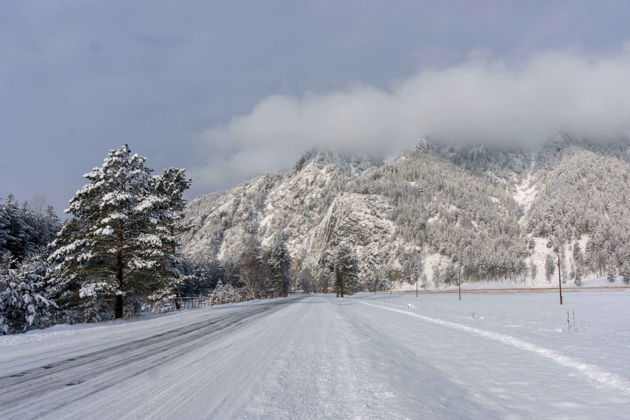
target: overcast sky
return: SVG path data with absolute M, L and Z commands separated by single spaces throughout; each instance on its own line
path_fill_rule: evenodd
M 630 87 L 630 1 L 590 1 L 311 1 L 47 1 L 0 1 L 0 197 L 13 192 L 22 200 L 42 196 L 60 211 L 83 181 L 81 175 L 100 163 L 108 150 L 127 142 L 156 169 L 177 165 L 189 169 L 195 184 L 190 196 L 228 188 L 262 171 L 276 171 L 292 166 L 298 156 L 315 145 L 343 145 L 386 154 L 402 149 L 425 134 L 456 139 L 488 139 L 494 141 L 534 142 L 555 130 L 572 130 L 596 136 L 629 133 Z

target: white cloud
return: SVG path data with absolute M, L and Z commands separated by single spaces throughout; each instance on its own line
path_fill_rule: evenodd
M 209 160 L 207 167 L 196 170 L 196 182 L 211 188 L 219 188 L 265 171 L 274 171 L 290 167 L 303 152 L 315 146 L 345 148 L 371 153 L 390 154 L 413 145 L 424 134 L 456 142 L 473 141 L 527 144 L 537 143 L 558 132 L 568 131 L 583 136 L 602 138 L 630 133 L 630 49 L 626 48 L 615 56 L 603 58 L 590 58 L 568 53 L 551 52 L 534 55 L 518 66 L 485 57 L 474 57 L 460 65 L 442 69 L 425 70 L 410 78 L 385 89 L 362 85 L 352 86 L 343 91 L 307 94 L 301 97 L 274 95 L 259 101 L 249 114 L 233 118 L 228 124 L 212 127 L 203 134 L 203 142 L 222 158 Z

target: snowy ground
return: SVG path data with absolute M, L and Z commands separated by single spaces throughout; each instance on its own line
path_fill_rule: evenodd
M 565 306 L 558 305 L 554 294 L 509 294 L 465 295 L 460 303 L 455 295 L 392 296 L 388 295 L 361 295 L 340 300 L 331 296 L 262 301 L 197 310 L 140 321 L 57 328 L 11 337 L 0 337 L 0 418 L 484 418 L 626 418 L 630 408 L 630 291 L 568 293 Z M 567 311 L 572 323 L 575 311 L 576 328 L 567 326 Z

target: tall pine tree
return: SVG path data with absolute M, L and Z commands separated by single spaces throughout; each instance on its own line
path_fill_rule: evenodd
M 63 228 L 54 244 L 57 249 L 50 258 L 57 262 L 53 281 L 58 293 L 65 294 L 65 300 L 79 302 L 87 300 L 100 305 L 105 298 L 113 298 L 114 318 L 122 318 L 125 296 L 147 296 L 170 282 L 173 276 L 172 254 L 175 244 L 168 221 L 176 219 L 167 213 L 173 209 L 166 194 L 159 191 L 160 180 L 151 177 L 151 170 L 145 166 L 145 158 L 132 153 L 127 144 L 118 149 L 110 151 L 103 164 L 84 175 L 90 182 L 80 189 L 71 200 L 68 211 L 75 218 Z

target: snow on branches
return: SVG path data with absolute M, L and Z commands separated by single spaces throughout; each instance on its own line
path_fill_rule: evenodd
M 109 152 L 101 167 L 95 168 L 83 176 L 90 182 L 76 192 L 67 211 L 75 217 L 64 226 L 53 246 L 56 250 L 51 257 L 56 264 L 53 282 L 57 295 L 64 305 L 73 306 L 85 303 L 83 299 L 102 300 L 108 298 L 114 299 L 114 317 L 123 317 L 124 296 L 145 296 L 157 294 L 171 296 L 178 282 L 178 273 L 176 269 L 178 224 L 185 204 L 183 193 L 190 185 L 190 180 L 186 178 L 184 170 L 171 168 L 158 175 L 152 175 L 152 170 L 145 165 L 146 158 L 132 153 L 128 144 Z

